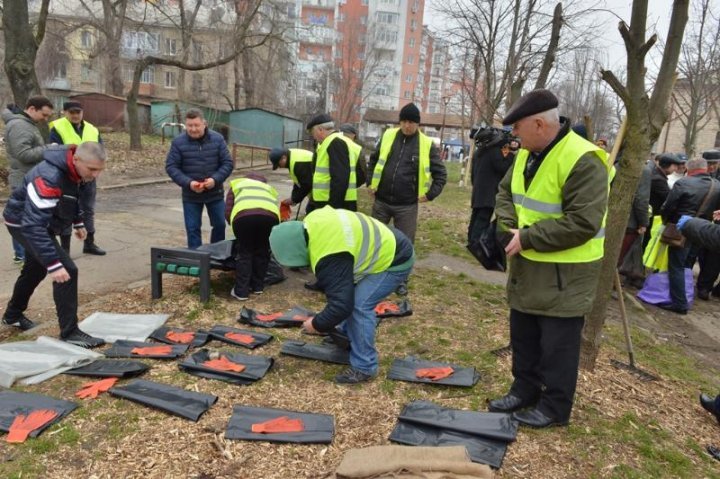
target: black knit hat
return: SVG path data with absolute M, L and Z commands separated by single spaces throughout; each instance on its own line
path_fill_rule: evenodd
M 309 131 L 315 126 L 335 121 L 329 114 L 323 113 L 315 116 L 311 118 L 307 125 L 306 129 Z
M 702 153 L 702 158 L 706 160 L 706 161 L 713 162 L 720 161 L 720 151 L 718 150 L 707 150 Z
M 268 155 L 271 162 L 273 166 L 271 170 L 277 170 L 279 166 L 279 162 L 283 156 L 287 156 L 289 154 L 289 150 L 284 148 L 279 147 L 275 147 L 270 150 Z
M 76 101 L 69 101 L 63 103 L 63 108 L 61 108 L 65 111 L 73 111 L 71 110 L 82 111 L 83 109 L 81 103 Z
M 399 122 L 404 120 L 413 122 L 419 124 L 421 120 L 420 111 L 417 106 L 413 103 L 409 103 L 403 107 L 400 111 L 399 116 Z
M 548 90 L 544 89 L 536 89 L 524 95 L 514 103 L 502 121 L 502 125 L 511 125 L 524 118 L 553 109 L 558 107 L 559 102 L 556 96 Z

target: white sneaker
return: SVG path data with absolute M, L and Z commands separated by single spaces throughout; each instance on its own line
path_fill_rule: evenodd
M 230 295 L 234 298 L 240 301 L 244 301 L 248 300 L 248 297 L 242 297 L 237 295 L 234 290 L 234 286 L 231 290 Z

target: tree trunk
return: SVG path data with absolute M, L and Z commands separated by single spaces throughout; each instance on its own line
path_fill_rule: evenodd
M 27 0 L 5 0 L 3 7 L 2 21 L 5 43 L 5 49 L 4 68 L 12 91 L 15 104 L 23 108 L 31 95 L 41 93 L 40 87 L 34 66 L 38 48 L 29 19 Z
M 118 42 L 107 45 L 106 52 L 107 56 L 105 60 L 106 83 L 105 92 L 110 95 L 121 96 L 124 94 L 124 84 L 122 74 L 122 69 L 120 57 L 120 46 Z
M 241 103 L 240 98 L 242 90 L 242 63 L 239 58 L 236 58 L 233 63 L 234 76 L 233 99 L 234 104 L 233 108 L 238 109 Z
M 254 73 L 252 63 L 252 54 L 249 50 L 245 50 L 242 54 L 242 64 L 243 82 L 245 97 L 245 107 L 247 108 L 255 106 L 255 94 Z
M 138 116 L 138 107 L 137 102 L 140 83 L 142 73 L 146 66 L 143 62 L 138 62 L 135 66 L 133 74 L 132 84 L 127 96 L 127 101 L 128 127 L 130 139 L 130 149 L 134 151 L 142 151 L 141 127 Z

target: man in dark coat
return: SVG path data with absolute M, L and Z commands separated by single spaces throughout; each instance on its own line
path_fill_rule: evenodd
M 716 248 L 709 248 L 701 243 L 696 245 L 699 249 L 698 258 L 700 269 L 697 280 L 697 297 L 703 300 L 709 300 L 710 294 L 720 298 L 720 283 L 716 288 L 715 284 L 720 274 L 720 249 Z M 720 168 L 717 167 L 720 163 L 720 151 L 716 150 L 709 150 L 702 153 L 702 157 L 708 162 L 708 174 L 715 179 L 720 179 Z
M 206 207 L 212 228 L 210 242 L 214 243 L 225 240 L 225 231 L 223 183 L 231 174 L 233 167 L 233 162 L 224 139 L 220 134 L 209 129 L 200 110 L 191 109 L 186 112 L 185 126 L 187 130 L 174 139 L 166 160 L 166 170 L 171 179 L 182 188 L 182 201 L 188 248 L 195 249 L 202 245 L 201 227 L 203 207 Z

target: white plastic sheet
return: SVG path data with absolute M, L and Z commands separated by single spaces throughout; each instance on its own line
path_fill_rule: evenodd
M 41 336 L 34 341 L 20 341 L 0 344 L 0 386 L 11 387 L 15 381 L 20 380 L 21 384 L 36 384 L 68 370 L 89 364 L 104 355 L 53 338 Z
M 113 343 L 118 340 L 141 341 L 145 341 L 154 331 L 165 323 L 170 316 L 166 314 L 122 314 L 99 312 L 95 312 L 78 325 L 81 330 L 90 335 L 96 337 L 101 338 L 109 343 Z

